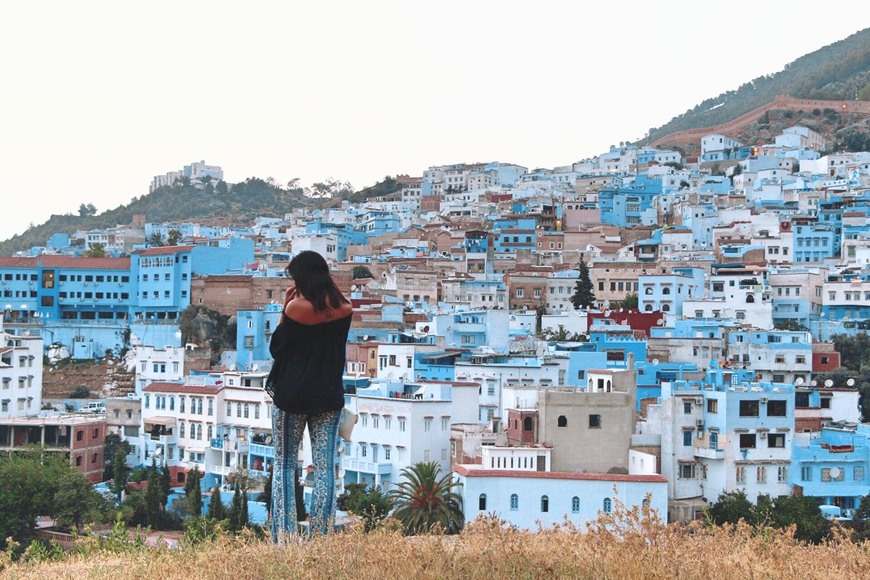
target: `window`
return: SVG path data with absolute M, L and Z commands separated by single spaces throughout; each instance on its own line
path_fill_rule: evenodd
M 759 417 L 759 400 L 741 400 L 739 403 L 739 417 Z
M 579 497 L 575 496 L 573 496 L 571 501 L 571 505 L 572 513 L 579 513 L 580 509 L 580 502 Z
M 696 464 L 680 464 L 679 477 L 681 479 L 693 479 L 696 477 L 695 472 Z
M 479 498 L 478 507 L 479 511 L 483 511 L 486 510 L 486 504 L 487 498 L 486 494 L 480 494 Z
M 567 427 L 567 418 L 563 415 L 562 415 L 558 417 L 557 424 L 558 427 Z
M 746 483 L 746 468 L 743 466 L 737 466 L 735 469 L 736 483 Z
M 606 513 L 610 513 L 612 510 L 612 500 L 609 498 L 604 498 L 603 503 L 603 512 Z
M 399 431 L 404 432 L 406 429 L 406 418 L 404 417 L 398 417 L 398 423 Z
M 718 399 L 706 399 L 707 413 L 718 413 Z
M 785 448 L 785 434 L 781 433 L 772 433 L 767 435 L 768 448 Z
M 855 466 L 853 469 L 853 481 L 864 481 L 864 466 Z
M 601 428 L 602 424 L 601 415 L 597 414 L 589 414 L 589 428 Z
M 801 466 L 801 481 L 805 482 L 812 481 L 812 466 Z
M 831 407 L 831 397 L 821 397 L 820 400 L 820 408 L 825 409 L 830 409 Z
M 756 477 L 757 483 L 766 483 L 766 479 L 767 473 L 766 467 L 762 466 L 758 466 L 756 470 Z
M 844 481 L 844 469 L 837 467 L 830 468 L 821 468 L 821 482 L 840 481 Z
M 788 466 L 779 466 L 777 469 L 777 481 L 781 483 L 787 482 L 788 478 Z
M 756 434 L 753 433 L 751 434 L 744 433 L 739 435 L 739 445 L 741 449 L 750 449 L 756 447 Z
M 549 510 L 549 500 L 548 496 L 545 495 L 541 497 L 541 512 L 548 512 Z
M 692 413 L 692 402 L 688 401 L 684 401 L 683 406 L 683 413 L 688 415 Z
M 688 429 L 683 429 L 683 446 L 688 447 L 692 447 L 692 439 L 693 431 Z
M 425 418 L 424 419 L 424 432 L 429 432 L 431 429 L 432 418 L 431 417 L 427 417 Z
M 776 417 L 786 417 L 786 400 L 770 400 L 767 404 L 767 416 Z
M 528 416 L 523 419 L 523 430 L 526 431 L 531 431 L 533 428 L 533 421 L 531 417 Z
M 510 510 L 513 511 L 517 511 L 518 509 L 518 495 L 513 493 L 510 497 Z

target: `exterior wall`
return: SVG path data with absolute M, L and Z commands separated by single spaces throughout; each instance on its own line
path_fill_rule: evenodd
M 665 518 L 667 508 L 666 481 L 660 476 L 633 476 L 605 475 L 597 476 L 573 473 L 504 471 L 477 468 L 460 464 L 455 471 L 457 490 L 463 498 L 463 507 L 466 523 L 491 513 L 522 529 L 539 530 L 539 524 L 545 528 L 564 522 L 566 518 L 574 524 L 582 528 L 609 505 L 609 511 L 617 508 L 620 503 L 628 509 L 642 504 L 649 498 L 649 506 Z M 515 504 L 510 498 L 516 494 Z
M 633 392 L 588 393 L 575 391 L 569 392 L 547 390 L 541 393 L 539 403 L 540 420 L 538 442 L 553 446 L 553 469 L 557 471 L 583 471 L 593 473 L 605 473 L 614 468 L 628 470 L 628 454 L 634 422 L 635 401 Z M 589 417 L 596 414 L 600 419 L 596 422 Z M 566 419 L 560 422 L 561 416 Z
M 42 404 L 43 342 L 40 337 L 18 336 L 5 331 L 0 317 L 0 420 L 39 414 Z

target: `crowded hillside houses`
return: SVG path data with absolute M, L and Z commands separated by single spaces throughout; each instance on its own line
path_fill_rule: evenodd
M 857 387 L 816 378 L 841 366 L 830 337 L 860 333 L 870 325 L 870 153 L 828 152 L 824 137 L 796 125 L 762 146 L 748 146 L 724 135 L 705 135 L 696 159 L 653 147 L 622 146 L 567 166 L 534 169 L 498 162 L 428 167 L 419 177 L 399 176 L 403 188 L 393 195 L 318 209 L 298 209 L 245 226 L 141 223 L 53 237 L 46 246 L 0 260 L 3 321 L 0 354 L 0 451 L 35 442 L 69 455 L 71 463 L 98 482 L 105 433 L 117 433 L 132 444 L 129 465 L 168 465 L 177 486 L 193 466 L 205 473 L 204 486 L 222 485 L 236 469 L 265 475 L 272 461 L 271 403 L 262 386 L 271 364 L 267 345 L 280 316 L 284 288 L 283 268 L 294 254 L 309 249 L 323 254 L 356 309 L 347 350 L 346 405 L 360 416 L 351 441 L 341 445 L 340 480 L 394 489 L 403 469 L 419 461 L 436 461 L 458 481 L 467 520 L 491 512 L 524 529 L 568 519 L 580 525 L 617 505 L 650 505 L 673 522 L 693 519 L 723 492 L 744 490 L 750 498 L 799 494 L 817 497 L 840 517 L 848 517 L 870 490 L 870 430 L 862 421 Z M 116 360 L 136 377 L 126 394 L 107 390 L 104 408 L 81 409 L 86 400 L 51 400 L 40 394 L 44 359 Z M 194 306 L 215 311 L 235 321 L 236 343 L 208 356 L 208 342 L 182 332 L 183 313 Z M 83 255 L 96 242 L 108 257 Z M 175 245 L 154 244 L 175 230 Z

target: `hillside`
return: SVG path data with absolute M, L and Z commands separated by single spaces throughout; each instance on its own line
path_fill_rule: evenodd
M 148 194 L 135 198 L 129 203 L 96 215 L 53 215 L 49 220 L 7 240 L 0 243 L 0 255 L 7 255 L 36 246 L 44 246 L 53 233 L 72 233 L 78 230 L 85 230 L 131 224 L 135 216 L 142 215 L 148 222 L 177 222 L 195 220 L 201 223 L 218 223 L 242 225 L 259 216 L 280 216 L 299 207 L 308 207 L 321 203 L 305 196 L 302 188 L 287 189 L 255 177 L 232 186 L 231 191 L 222 181 L 215 186 L 209 183 L 202 189 L 183 183 L 159 188 Z
M 800 57 L 777 73 L 756 78 L 736 89 L 706 100 L 660 127 L 650 129 L 647 136 L 641 143 L 646 144 L 680 131 L 717 125 L 739 117 L 771 102 L 778 96 L 788 96 L 803 99 L 844 100 L 870 100 L 870 29 L 865 29 L 847 38 Z

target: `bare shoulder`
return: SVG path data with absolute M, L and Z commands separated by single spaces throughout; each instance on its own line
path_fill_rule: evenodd
M 309 301 L 302 298 L 295 298 L 287 304 L 285 311 L 285 315 L 290 318 L 302 324 L 309 324 L 316 323 L 314 307 Z

